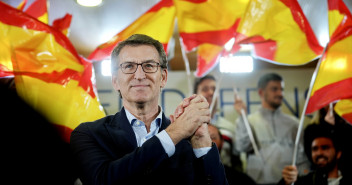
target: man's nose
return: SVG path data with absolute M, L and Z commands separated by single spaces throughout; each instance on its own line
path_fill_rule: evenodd
M 319 156 L 323 154 L 323 150 L 321 149 L 317 149 L 316 152 L 317 156 Z
M 134 74 L 134 78 L 137 79 L 142 79 L 146 77 L 145 72 L 143 70 L 141 65 L 137 65 L 137 68 L 135 73 Z
M 281 95 L 282 97 L 283 93 L 283 90 L 282 89 L 278 89 L 276 92 L 277 95 Z
M 213 89 L 209 89 L 208 92 L 209 95 L 213 96 L 214 94 L 214 90 Z

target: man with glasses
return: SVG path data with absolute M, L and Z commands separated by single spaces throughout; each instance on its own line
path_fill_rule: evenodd
M 195 95 L 185 99 L 176 109 L 175 115 L 170 116 L 172 121 L 166 118 L 158 103 L 161 90 L 166 84 L 168 72 L 166 55 L 161 43 L 148 36 L 137 34 L 118 44 L 112 53 L 112 85 L 122 98 L 123 108 L 117 113 L 93 122 L 82 123 L 71 134 L 71 146 L 80 168 L 80 178 L 84 185 L 113 184 L 214 184 L 228 184 L 225 175 L 223 166 L 220 161 L 217 148 L 210 138 L 207 125 L 210 121 L 209 105 L 203 96 Z

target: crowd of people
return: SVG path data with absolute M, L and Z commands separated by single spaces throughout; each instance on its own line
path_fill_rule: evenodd
M 261 102 L 259 109 L 249 114 L 242 114 L 247 108 L 241 97 L 235 95 L 234 110 L 238 116 L 236 121 L 232 122 L 220 116 L 220 111 L 217 107 L 216 86 L 216 78 L 210 74 L 194 81 L 194 94 L 181 101 L 172 115 L 165 115 L 159 104 L 159 96 L 168 79 L 167 59 L 162 43 L 146 35 L 136 34 L 116 45 L 111 55 L 112 85 L 122 100 L 122 109 L 116 113 L 92 122 L 81 123 L 71 134 L 69 150 L 43 118 L 36 114 L 21 101 L 16 99 L 24 107 L 23 114 L 27 118 L 37 116 L 33 119 L 51 132 L 41 137 L 49 137 L 44 147 L 49 146 L 48 141 L 53 141 L 52 146 L 44 153 L 33 153 L 32 158 L 39 160 L 38 156 L 48 155 L 42 163 L 41 175 L 29 173 L 33 178 L 21 179 L 27 183 L 55 181 L 56 184 L 108 185 L 119 184 L 182 184 L 197 185 L 207 184 L 220 185 L 224 184 L 263 185 L 343 185 L 352 184 L 350 168 L 352 149 L 348 144 L 352 126 L 332 110 L 331 106 L 324 107 L 316 113 L 316 119 L 304 129 L 297 151 L 297 162 L 293 166 L 292 161 L 299 122 L 297 118 L 283 112 L 281 108 L 284 96 L 284 79 L 276 73 L 265 74 L 258 80 L 257 89 Z M 25 167 L 34 166 L 29 158 L 19 156 Z M 9 148 L 9 158 L 19 154 L 18 148 Z M 23 141 L 34 143 L 24 137 Z M 34 133 L 41 136 L 39 129 Z M 240 158 L 241 153 L 245 155 L 245 159 Z M 18 124 L 25 122 L 18 119 Z

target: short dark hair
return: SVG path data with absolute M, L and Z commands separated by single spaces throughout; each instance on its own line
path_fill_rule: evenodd
M 147 45 L 154 46 L 158 52 L 160 57 L 160 64 L 161 68 L 167 69 L 167 63 L 168 63 L 165 51 L 163 45 L 157 40 L 156 40 L 149 36 L 142 34 L 134 34 L 125 40 L 119 43 L 113 50 L 111 54 L 111 70 L 112 74 L 115 74 L 118 68 L 118 57 L 120 53 L 121 50 L 126 46 L 134 46 Z
M 312 152 L 312 148 L 311 148 L 313 141 L 317 138 L 318 138 L 322 137 L 331 139 L 331 140 L 336 151 L 340 151 L 341 150 L 336 133 L 333 130 L 331 125 L 323 124 L 310 124 L 312 125 L 308 125 L 304 131 L 304 139 L 303 137 L 304 143 L 304 149 L 307 156 L 310 161 L 312 161 L 312 155 L 311 157 Z
M 200 78 L 196 78 L 195 80 L 193 92 L 195 94 L 197 94 L 198 87 L 201 82 L 207 79 L 210 79 L 216 81 L 215 77 L 209 74 L 205 76 Z
M 266 74 L 261 77 L 260 78 L 257 85 L 258 89 L 264 89 L 270 81 L 283 81 L 283 78 L 279 75 L 275 73 L 270 73 Z

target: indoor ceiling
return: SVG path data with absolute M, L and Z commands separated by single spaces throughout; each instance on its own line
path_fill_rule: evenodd
M 77 4 L 75 0 L 48 0 L 49 8 L 49 24 L 51 25 L 52 21 L 68 13 L 72 15 L 69 38 L 76 49 L 78 53 L 86 57 L 99 45 L 109 40 L 110 38 L 123 29 L 160 0 L 103 0 L 102 4 L 96 7 L 84 7 Z M 326 35 L 327 22 L 323 21 L 322 16 L 327 18 L 326 1 L 320 0 L 298 0 L 301 5 L 303 10 L 311 24 L 314 31 L 317 35 Z M 183 60 L 180 47 L 177 29 L 175 28 L 174 38 L 175 44 L 175 49 L 174 56 L 170 61 L 170 70 L 185 70 L 185 66 Z M 288 66 L 281 66 L 258 60 L 254 60 L 254 69 L 269 68 L 284 68 Z M 187 54 L 191 70 L 196 70 L 196 58 L 195 51 Z M 0 0 L 12 6 L 16 7 L 22 0 Z M 297 67 L 295 68 L 315 67 L 316 61 L 314 61 L 302 66 Z M 344 0 L 351 11 L 352 4 L 351 0 Z M 26 9 L 34 0 L 28 0 Z M 318 40 L 322 39 L 317 36 Z

